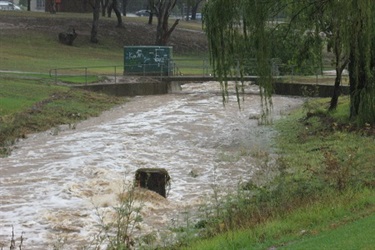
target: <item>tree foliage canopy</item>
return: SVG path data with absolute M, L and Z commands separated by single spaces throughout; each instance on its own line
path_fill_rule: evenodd
M 222 79 L 224 94 L 227 87 L 224 77 L 235 74 L 246 75 L 246 66 L 249 59 L 254 58 L 256 62 L 256 72 L 260 78 L 259 83 L 266 114 L 272 105 L 271 101 L 272 87 L 271 65 L 270 61 L 278 44 L 282 44 L 286 41 L 293 42 L 300 38 L 299 45 L 294 50 L 294 55 L 304 56 L 304 60 L 297 60 L 290 55 L 290 59 L 298 63 L 309 62 L 321 66 L 321 54 L 323 43 L 322 34 L 325 34 L 328 47 L 334 50 L 337 70 L 341 70 L 348 64 L 351 102 L 350 116 L 361 124 L 368 123 L 375 123 L 374 65 L 375 42 L 375 7 L 372 0 L 272 0 L 211 0 L 206 3 L 203 13 L 204 17 L 204 28 L 209 40 L 210 54 L 215 73 Z M 284 19 L 285 23 L 276 22 L 281 15 Z M 279 32 L 283 25 L 282 36 Z M 312 50 L 316 52 L 311 54 Z M 294 39 L 290 40 L 293 35 Z

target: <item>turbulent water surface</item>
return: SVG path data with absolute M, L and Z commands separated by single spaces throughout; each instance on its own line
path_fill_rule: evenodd
M 73 249 L 87 244 L 97 236 L 101 225 L 110 221 L 113 208 L 119 204 L 119 193 L 126 192 L 128 183 L 133 182 L 135 171 L 140 168 L 166 168 L 171 178 L 171 184 L 167 199 L 149 191 L 143 193 L 143 198 L 138 201 L 142 208 L 141 213 L 143 220 L 138 231 L 142 233 L 161 232 L 183 212 L 189 211 L 208 200 L 215 188 L 226 191 L 236 187 L 239 182 L 249 180 L 262 165 L 251 152 L 271 150 L 270 137 L 274 134 L 269 127 L 258 126 L 257 118 L 260 113 L 260 100 L 256 86 L 247 85 L 245 98 L 239 110 L 235 95 L 229 97 L 229 102 L 223 105 L 218 83 L 210 82 L 198 84 L 185 84 L 179 93 L 157 96 L 133 97 L 129 102 L 104 113 L 100 116 L 77 124 L 76 129 L 70 129 L 66 126 L 42 133 L 34 134 L 16 144 L 15 148 L 9 157 L 0 159 L 0 245 L 9 246 L 13 226 L 17 239 L 23 233 L 25 249 L 52 249 L 54 245 L 61 245 L 63 249 Z M 295 98 L 275 96 L 273 102 L 275 116 L 286 114 L 288 110 L 301 104 L 303 100 Z

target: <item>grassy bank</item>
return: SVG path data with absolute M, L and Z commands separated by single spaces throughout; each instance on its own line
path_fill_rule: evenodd
M 373 131 L 369 128 L 356 128 L 347 120 L 345 112 L 348 99 L 342 97 L 339 109 L 332 114 L 325 111 L 330 100 L 315 100 L 306 104 L 302 109 L 277 122 L 276 127 L 279 132 L 277 142 L 280 157 L 273 168 L 279 175 L 271 184 L 260 187 L 248 182 L 240 186 L 237 193 L 230 195 L 211 208 L 213 217 L 209 216 L 197 224 L 203 228 L 192 230 L 207 240 L 199 240 L 185 249 L 372 249 L 375 240 L 371 236 L 374 232 L 373 223 L 375 211 L 375 172 L 374 161 L 375 140 Z M 180 245 L 189 244 L 191 240 L 182 241 Z
M 0 76 L 0 155 L 4 155 L 10 152 L 13 144 L 18 138 L 25 138 L 30 133 L 46 130 L 57 126 L 61 124 L 69 124 L 72 126 L 79 121 L 92 116 L 97 116 L 103 111 L 124 102 L 125 98 L 110 97 L 102 94 L 70 89 L 66 87 L 58 86 L 51 84 L 51 80 L 42 78 L 8 77 Z
M 371 249 L 375 242 L 372 236 L 374 232 L 373 223 L 375 210 L 374 209 L 375 200 L 373 190 L 362 190 L 360 191 L 351 191 L 334 198 L 329 195 L 304 207 L 299 208 L 282 215 L 274 215 L 268 218 L 264 221 L 246 229 L 240 229 L 223 233 L 209 240 L 202 240 L 184 249 L 254 249 L 361 249 Z

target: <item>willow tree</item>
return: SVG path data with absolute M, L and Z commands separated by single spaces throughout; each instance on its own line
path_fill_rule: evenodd
M 374 45 L 375 41 L 373 40 L 375 32 L 375 11 L 372 0 L 352 0 L 350 6 L 352 10 L 348 17 L 353 20 L 349 28 L 352 32 L 350 41 L 349 70 L 350 92 L 350 114 L 352 118 L 357 118 L 357 121 L 361 124 L 368 123 L 375 124 L 375 86 L 373 72 L 374 74 Z
M 224 0 L 211 0 L 206 3 L 203 12 L 203 25 L 209 41 L 210 59 L 214 69 L 214 74 L 219 77 L 224 101 L 228 95 L 228 76 L 237 76 L 242 77 L 246 72 L 246 67 L 249 61 L 254 58 L 256 59 L 256 72 L 260 77 L 258 81 L 262 100 L 263 119 L 266 118 L 272 106 L 272 83 L 270 59 L 270 45 L 267 36 L 267 24 L 270 16 L 272 16 L 272 1 L 242 0 L 234 0 L 230 1 Z M 237 98 L 240 92 L 243 92 L 243 84 L 236 84 Z
M 328 40 L 328 48 L 331 49 L 335 57 L 333 62 L 336 72 L 336 77 L 333 92 L 329 109 L 334 110 L 337 106 L 339 94 L 339 88 L 343 70 L 348 66 L 349 68 L 350 90 L 350 117 L 357 120 L 361 124 L 368 122 L 373 124 L 375 120 L 374 105 L 374 92 L 373 88 L 374 82 L 372 75 L 373 67 L 371 65 L 373 45 L 374 27 L 374 17 L 375 12 L 370 0 L 349 0 L 345 1 L 337 0 L 322 1 L 311 1 L 310 5 L 314 11 L 309 13 L 305 17 L 305 23 L 315 24 L 317 28 L 317 32 L 324 32 L 327 36 Z M 296 4 L 295 9 L 297 11 L 301 10 L 307 4 Z
M 250 58 L 255 58 L 257 65 L 256 73 L 260 76 L 259 82 L 261 93 L 264 114 L 268 114 L 272 103 L 271 99 L 272 93 L 272 82 L 270 61 L 271 55 L 271 44 L 278 41 L 273 41 L 271 20 L 282 12 L 287 14 L 291 29 L 311 31 L 317 37 L 323 31 L 329 31 L 332 37 L 330 38 L 336 55 L 336 62 L 335 67 L 338 72 L 348 65 L 350 84 L 350 117 L 357 120 L 360 124 L 369 123 L 375 124 L 375 97 L 373 72 L 374 68 L 374 40 L 375 34 L 374 7 L 371 0 L 308 0 L 304 1 L 294 0 L 269 0 L 265 1 L 253 0 L 211 0 L 206 3 L 204 10 L 204 28 L 209 39 L 210 57 L 216 75 L 221 79 L 224 99 L 227 92 L 226 77 L 235 74 L 242 75 L 246 73 L 246 61 Z M 285 36 L 290 35 L 286 31 Z M 237 86 L 237 90 L 242 89 Z

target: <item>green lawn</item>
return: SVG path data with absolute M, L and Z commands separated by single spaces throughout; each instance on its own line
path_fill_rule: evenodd
M 299 209 L 279 218 L 272 218 L 265 222 L 251 228 L 235 231 L 230 231 L 219 235 L 211 239 L 194 241 L 191 246 L 182 249 L 199 250 L 213 250 L 236 249 L 250 250 L 277 249 L 299 249 L 304 250 L 317 249 L 374 249 L 375 237 L 371 236 L 375 233 L 375 190 L 364 190 L 355 194 L 351 192 L 346 193 L 340 197 L 330 199 L 329 197 L 324 201 Z
M 16 78 L 0 77 L 0 117 L 3 116 L 13 115 L 18 112 L 20 112 L 30 107 L 34 104 L 48 98 L 51 95 L 55 92 L 65 90 L 66 92 L 67 88 L 66 87 L 56 86 L 52 86 L 42 81 L 41 79 L 37 80 L 33 79 Z
M 297 241 L 288 243 L 283 247 L 277 249 L 300 250 L 308 249 L 311 250 L 320 250 L 324 249 L 335 250 L 352 250 L 354 249 L 371 250 L 375 249 L 375 214 L 344 225 L 342 226 L 338 226 L 338 228 L 320 233 L 314 236 L 305 237 Z

